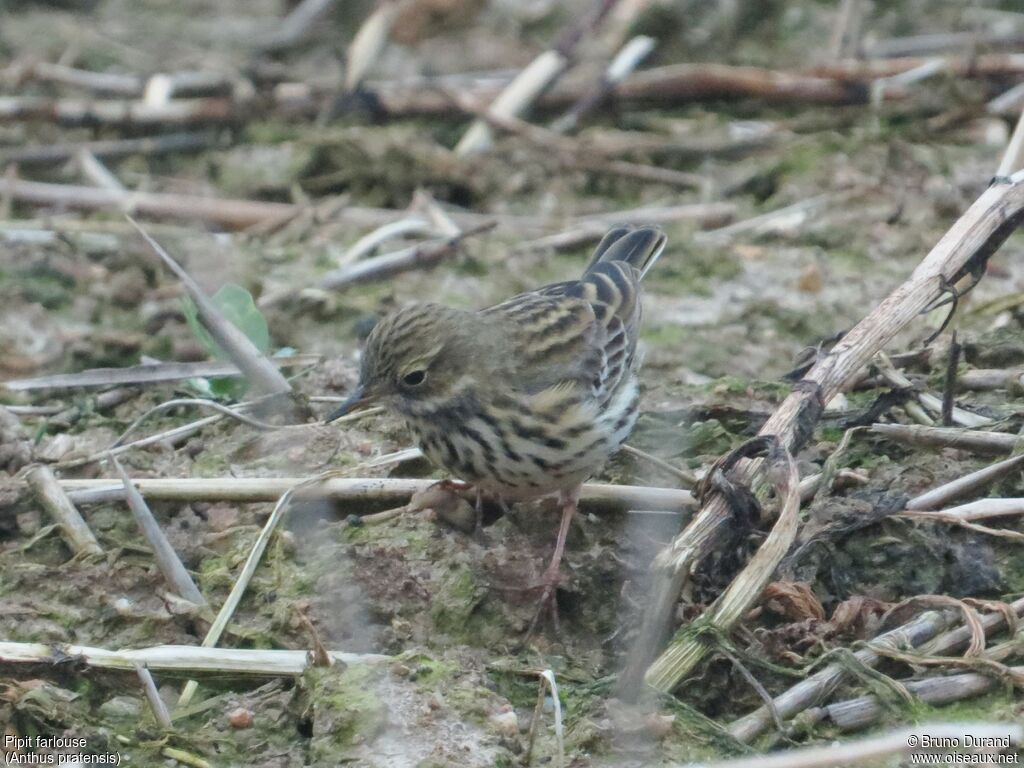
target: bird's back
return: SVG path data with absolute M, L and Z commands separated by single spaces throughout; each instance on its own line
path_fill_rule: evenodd
M 517 296 L 481 312 L 484 316 L 498 316 L 508 332 L 504 336 L 508 343 L 506 376 L 509 384 L 533 393 L 561 383 L 572 382 L 589 391 L 600 404 L 605 404 L 635 366 L 636 345 L 641 318 L 640 282 L 663 250 L 667 238 L 654 226 L 634 229 L 614 228 L 602 239 L 580 279 L 552 284 Z

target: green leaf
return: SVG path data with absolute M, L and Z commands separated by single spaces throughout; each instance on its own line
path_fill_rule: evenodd
M 227 320 L 243 332 L 264 355 L 270 350 L 270 339 L 267 321 L 258 308 L 250 293 L 244 287 L 229 283 L 221 287 L 212 298 Z M 217 399 L 233 399 L 239 397 L 247 389 L 247 382 L 243 379 L 228 377 L 192 380 L 192 384 L 205 396 Z M 221 360 L 231 359 L 213 338 L 199 319 L 197 307 L 190 297 L 184 297 L 183 302 L 183 311 L 189 326 L 199 342 L 209 354 Z
M 254 344 L 261 353 L 268 354 L 270 347 L 270 339 L 267 321 L 258 308 L 250 293 L 244 288 L 236 284 L 228 283 L 221 287 L 212 298 L 227 320 L 241 330 Z M 201 345 L 212 355 L 222 360 L 230 360 L 229 356 L 225 353 L 205 328 L 199 318 L 196 304 L 187 296 L 183 301 L 183 310 L 188 324 Z

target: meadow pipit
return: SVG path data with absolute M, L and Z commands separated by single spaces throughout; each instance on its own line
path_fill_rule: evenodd
M 549 604 L 557 621 L 554 598 L 565 541 L 583 481 L 599 470 L 622 445 L 636 422 L 639 404 L 637 340 L 641 317 L 640 282 L 665 247 L 666 238 L 657 228 L 613 228 L 602 240 L 580 279 L 549 285 L 475 312 L 426 303 L 405 307 L 380 320 L 369 336 L 362 359 L 359 384 L 349 398 L 329 417 L 329 421 L 371 403 L 380 403 L 402 415 L 426 456 L 482 493 L 510 502 L 558 493 L 562 516 L 553 558 L 544 575 L 541 608 Z

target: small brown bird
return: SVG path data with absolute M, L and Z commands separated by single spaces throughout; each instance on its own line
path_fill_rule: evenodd
M 510 502 L 558 493 L 562 516 L 553 558 L 544 576 L 541 606 L 553 604 L 565 542 L 582 483 L 599 469 L 623 444 L 637 420 L 639 403 L 637 340 L 641 319 L 640 282 L 664 249 L 666 238 L 656 227 L 614 228 L 601 241 L 580 280 L 552 284 L 475 312 L 431 304 L 415 304 L 384 317 L 370 333 L 363 356 L 358 387 L 327 421 L 372 403 L 379 403 L 402 415 L 427 458 L 473 486 L 478 492 Z

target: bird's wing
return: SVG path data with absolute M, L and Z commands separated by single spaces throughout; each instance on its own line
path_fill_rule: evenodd
M 602 404 L 614 393 L 633 365 L 640 314 L 638 297 L 639 271 L 623 261 L 597 263 L 579 280 L 554 284 L 516 297 L 480 312 L 485 315 L 499 315 L 509 345 L 504 374 L 507 385 L 531 395 L 565 382 L 573 382 Z

